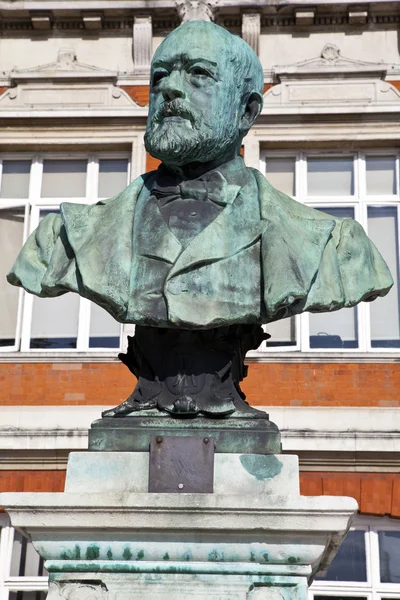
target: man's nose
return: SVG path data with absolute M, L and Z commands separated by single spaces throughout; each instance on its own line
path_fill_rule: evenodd
M 177 98 L 185 98 L 186 96 L 184 88 L 184 75 L 178 71 L 173 70 L 168 76 L 163 78 L 161 82 L 160 89 L 163 95 L 165 101 L 169 102 Z

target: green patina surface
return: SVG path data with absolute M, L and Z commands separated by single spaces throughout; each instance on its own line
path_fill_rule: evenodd
M 126 560 L 131 560 L 133 555 L 129 547 L 125 547 L 123 551 L 123 558 Z
M 245 454 L 240 457 L 240 461 L 245 470 L 259 481 L 264 481 L 276 477 L 282 471 L 282 463 L 275 455 L 263 455 Z
M 274 582 L 278 576 L 268 576 L 265 572 L 267 566 L 264 564 L 259 564 L 254 560 L 251 564 L 238 566 L 238 563 L 220 562 L 214 562 L 212 561 L 207 564 L 194 563 L 192 564 L 163 562 L 163 563 L 144 564 L 139 561 L 123 562 L 116 561 L 112 563 L 101 561 L 92 561 L 88 562 L 82 561 L 78 561 L 68 564 L 49 561 L 46 565 L 52 579 L 63 572 L 78 573 L 157 573 L 184 574 L 226 574 L 259 575 L 265 577 L 267 582 Z M 285 581 L 284 576 L 281 581 Z
M 266 323 L 306 311 L 332 311 L 386 294 L 393 282 L 386 264 L 359 224 L 349 219 L 336 218 L 305 206 L 273 188 L 258 171 L 242 168 L 243 176 L 236 180 L 236 170 L 229 174 L 226 190 L 225 209 L 183 248 L 149 203 L 152 174 L 139 178 L 117 196 L 94 205 L 62 203 L 60 214 L 48 214 L 27 241 L 8 277 L 9 282 L 42 297 L 54 297 L 72 291 L 102 306 L 119 322 L 168 327 L 173 326 L 204 329 L 238 323 Z M 262 109 L 263 71 L 256 54 L 241 38 L 212 23 L 192 20 L 172 31 L 156 50 L 151 67 L 151 88 L 146 148 L 174 173 L 177 168 L 183 181 L 197 179 L 200 164 L 205 172 L 214 171 L 238 157 L 242 141 Z M 168 313 L 158 312 L 156 291 L 163 292 L 166 262 L 170 279 L 184 277 L 185 294 L 173 293 L 168 296 Z M 146 230 L 146 248 L 136 248 L 131 232 Z M 146 207 L 139 223 L 137 206 L 145 203 Z M 237 277 L 240 266 L 246 265 L 246 277 Z M 258 248 L 250 260 L 248 248 Z M 172 107 L 166 114 L 164 104 L 173 102 Z
M 100 554 L 100 547 L 94 544 L 87 546 L 86 553 L 86 559 L 89 560 L 95 560 L 99 558 Z

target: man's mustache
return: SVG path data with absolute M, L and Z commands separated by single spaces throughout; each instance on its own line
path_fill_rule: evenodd
M 187 119 L 191 122 L 192 126 L 196 121 L 196 117 L 194 113 L 187 107 L 186 103 L 179 99 L 175 99 L 168 102 L 164 102 L 161 106 L 157 111 L 153 117 L 153 121 L 156 123 L 161 123 L 166 117 L 170 117 L 177 116 Z

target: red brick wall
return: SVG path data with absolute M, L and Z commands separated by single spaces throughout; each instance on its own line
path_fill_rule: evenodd
M 268 364 L 250 364 L 249 375 L 242 385 L 243 389 L 251 403 L 272 406 L 373 406 L 396 407 L 400 406 L 400 364 L 392 363 L 383 364 L 373 363 L 330 363 L 326 364 L 318 363 L 303 364 L 299 363 L 272 363 Z
M 301 472 L 300 477 L 300 484 L 301 494 L 309 496 L 318 495 L 347 496 L 354 497 L 358 502 L 361 513 L 379 516 L 388 515 L 392 517 L 400 517 L 400 474 L 338 473 Z M 49 470 L 19 470 L 17 471 L 0 471 L 0 492 L 63 492 L 65 483 L 65 471 Z
M 121 89 L 125 91 L 131 98 L 135 102 L 140 106 L 144 106 L 148 105 L 149 101 L 149 85 L 136 85 L 134 86 L 121 86 Z
M 250 404 L 272 406 L 371 406 L 400 407 L 400 364 L 393 363 L 325 364 L 266 363 L 250 365 L 249 376 L 241 384 Z M 72 405 L 76 404 L 99 405 L 116 404 L 128 397 L 135 384 L 135 378 L 123 364 L 116 363 L 0 363 L 0 405 Z
M 400 81 L 387 81 L 387 83 L 391 84 L 393 86 L 399 91 L 400 91 Z
M 341 473 L 337 472 L 333 473 L 303 472 L 300 478 L 300 484 L 301 494 L 309 496 L 318 495 L 347 496 L 353 497 L 357 500 L 361 513 L 379 516 L 387 515 L 400 518 L 400 474 L 386 473 Z
M 66 471 L 48 470 L 0 470 L 0 492 L 60 492 L 64 491 Z
M 146 172 L 156 170 L 161 163 L 161 161 L 151 156 L 150 154 L 146 153 Z

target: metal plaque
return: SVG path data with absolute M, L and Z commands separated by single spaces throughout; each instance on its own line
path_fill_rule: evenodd
M 214 466 L 214 439 L 206 437 L 166 436 L 152 436 L 150 440 L 149 483 L 149 492 L 168 493 L 213 493 Z

